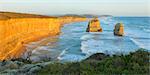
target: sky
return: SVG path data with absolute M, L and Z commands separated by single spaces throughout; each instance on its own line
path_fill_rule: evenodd
M 72 14 L 87 14 L 104 15 L 122 16 L 150 16 L 150 0 L 0 0 L 0 11 L 20 12 L 25 13 L 41 14 L 48 15 L 55 15 Z

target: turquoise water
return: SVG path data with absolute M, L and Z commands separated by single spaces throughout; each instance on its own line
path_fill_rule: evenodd
M 46 58 L 51 57 L 53 60 L 58 61 L 79 61 L 86 58 L 91 55 L 95 53 L 103 53 L 112 55 L 113 54 L 128 54 L 129 52 L 133 52 L 139 48 L 144 48 L 150 50 L 150 18 L 148 17 L 101 17 L 99 19 L 101 23 L 101 27 L 103 28 L 103 32 L 100 33 L 98 32 L 91 33 L 85 32 L 88 24 L 88 22 L 83 22 L 75 23 L 64 25 L 63 29 L 62 27 L 62 32 L 59 36 L 44 38 L 50 40 L 55 39 L 55 42 L 54 40 L 43 44 L 38 44 L 44 41 L 33 42 L 26 47 L 30 50 L 32 50 L 32 55 L 31 59 L 35 60 L 40 60 L 39 58 L 41 57 Z M 121 22 L 124 24 L 125 34 L 123 37 L 115 36 L 113 34 L 114 25 L 119 22 Z M 32 48 L 35 46 L 36 46 L 36 48 Z

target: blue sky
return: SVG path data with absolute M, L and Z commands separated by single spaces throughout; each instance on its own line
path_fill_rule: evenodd
M 106 15 L 123 16 L 150 16 L 150 0 L 0 0 L 0 11 L 6 11 L 21 12 L 28 13 L 45 14 L 53 15 L 70 14 L 91 14 Z

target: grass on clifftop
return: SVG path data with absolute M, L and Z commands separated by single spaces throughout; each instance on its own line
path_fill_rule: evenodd
M 150 69 L 149 66 L 150 65 L 149 61 L 149 57 L 150 53 L 147 51 L 143 49 L 139 49 L 138 51 L 131 53 L 128 55 L 115 55 L 111 57 L 103 54 L 98 53 L 98 54 L 93 55 L 87 59 L 81 62 L 70 63 L 60 64 L 62 63 L 57 63 L 51 64 L 44 68 L 38 72 L 38 75 L 69 75 L 91 75 L 108 74 L 133 74 L 148 75 L 150 73 L 149 70 Z
M 146 75 L 150 74 L 149 69 L 150 62 L 149 61 L 149 57 L 150 53 L 147 51 L 143 49 L 139 49 L 138 51 L 130 53 L 129 55 L 115 55 L 111 57 L 101 53 L 90 56 L 89 58 L 81 62 L 67 63 L 62 64 L 60 63 L 56 63 L 50 64 L 38 72 L 38 75 L 98 75 L 102 74 L 106 75 L 111 74 L 131 74 Z

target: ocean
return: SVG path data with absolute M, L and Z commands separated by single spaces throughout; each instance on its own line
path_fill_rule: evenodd
M 86 32 L 86 29 L 88 25 L 88 22 L 81 22 L 68 24 L 64 25 L 61 30 L 62 30 L 61 34 L 59 36 L 49 37 L 43 39 L 39 41 L 28 44 L 26 48 L 32 52 L 31 60 L 35 61 L 39 61 L 44 58 L 49 59 L 50 57 L 51 61 L 69 62 L 80 61 L 87 58 L 88 57 L 93 54 L 98 53 L 103 53 L 111 55 L 116 54 L 127 54 L 131 52 L 133 52 L 140 48 L 143 48 L 148 50 L 149 52 L 150 50 L 150 17 L 101 17 L 99 18 L 101 26 L 103 30 L 103 32 Z M 114 36 L 113 31 L 115 24 L 120 22 L 124 24 L 124 32 L 125 32 L 124 36 Z

